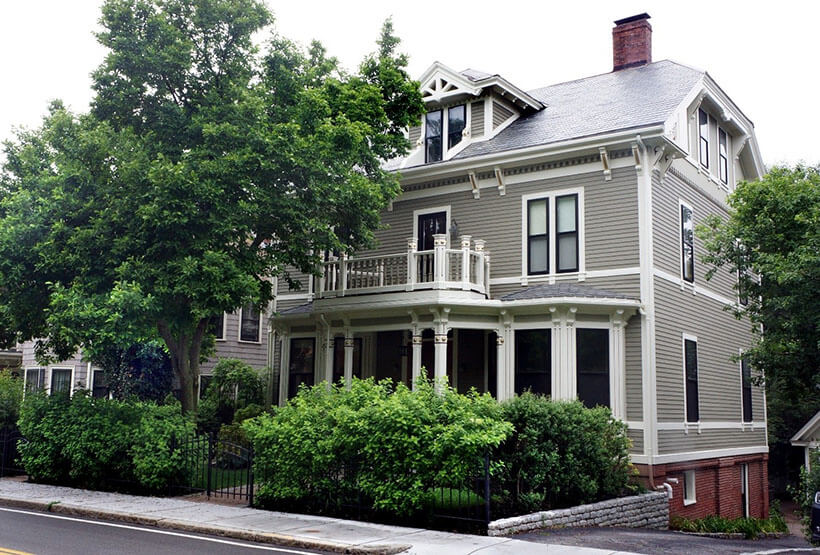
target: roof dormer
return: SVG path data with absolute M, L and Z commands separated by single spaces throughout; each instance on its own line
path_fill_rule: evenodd
M 420 126 L 413 127 L 408 131 L 413 150 L 401 165 L 405 167 L 449 160 L 473 142 L 489 140 L 522 115 L 544 109 L 544 104 L 499 76 L 471 69 L 458 72 L 436 61 L 420 78 L 422 96 L 428 110 Z

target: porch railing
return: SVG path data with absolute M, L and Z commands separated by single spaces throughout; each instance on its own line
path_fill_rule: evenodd
M 432 250 L 419 251 L 417 241 L 414 237 L 407 241 L 408 248 L 405 253 L 378 256 L 350 257 L 343 255 L 337 259 L 325 262 L 316 290 L 319 298 L 328 298 L 362 294 L 437 289 L 472 291 L 489 297 L 490 253 L 484 249 L 486 243 L 482 240 L 471 241 L 471 236 L 461 236 L 459 249 L 447 249 L 446 234 L 433 235 L 434 246 Z

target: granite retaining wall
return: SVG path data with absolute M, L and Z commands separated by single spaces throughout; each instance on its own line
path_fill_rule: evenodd
M 669 501 L 665 492 L 652 492 L 628 497 L 618 498 L 570 508 L 545 511 L 493 521 L 488 526 L 488 536 L 501 536 L 540 529 L 559 527 L 610 526 L 661 529 L 668 529 L 669 517 Z

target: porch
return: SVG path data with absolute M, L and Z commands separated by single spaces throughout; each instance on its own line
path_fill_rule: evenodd
M 502 400 L 527 390 L 561 399 L 579 399 L 591 405 L 609 405 L 616 415 L 625 415 L 625 330 L 630 317 L 637 312 L 640 302 L 625 295 L 578 286 L 557 284 L 537 286 L 496 300 L 441 299 L 430 290 L 427 298 L 410 294 L 405 304 L 373 298 L 367 305 L 337 306 L 320 301 L 284 312 L 274 322 L 280 344 L 279 371 L 279 404 L 294 396 L 300 384 L 312 385 L 324 382 L 349 383 L 353 377 L 388 379 L 411 386 L 424 370 L 430 378 L 443 379 L 462 394 L 473 388 Z
M 460 237 L 460 249 L 447 249 L 447 234 L 434 234 L 433 239 L 433 248 L 428 250 L 418 250 L 418 241 L 415 237 L 407 240 L 407 252 L 386 255 L 353 257 L 342 256 L 324 262 L 322 274 L 317 280 L 315 294 L 317 299 L 331 299 L 354 295 L 432 290 L 453 290 L 470 292 L 489 297 L 490 255 L 485 249 L 485 242 L 466 235 Z

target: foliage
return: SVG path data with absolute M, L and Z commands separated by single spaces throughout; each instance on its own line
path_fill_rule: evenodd
M 816 493 L 820 491 L 820 450 L 814 450 L 810 451 L 811 463 L 811 471 L 807 471 L 805 467 L 801 468 L 799 481 L 797 485 L 789 488 L 798 509 L 806 538 L 811 541 L 811 535 L 810 524 L 812 504 Z
M 215 432 L 219 430 L 220 426 L 234 422 L 236 411 L 253 407 L 260 407 L 264 402 L 264 393 L 265 387 L 264 380 L 254 368 L 238 359 L 222 359 L 214 367 L 212 377 L 198 409 L 197 418 L 198 425 L 201 430 Z M 250 408 L 251 413 L 257 409 Z
M 70 398 L 66 395 L 47 396 L 41 393 L 27 393 L 21 412 L 20 430 L 29 442 L 20 445 L 21 458 L 26 472 L 33 481 L 70 485 L 92 489 L 107 489 L 118 483 L 132 483 L 147 491 L 159 491 L 180 477 L 182 453 L 173 448 L 173 437 L 182 437 L 193 432 L 193 424 L 183 416 L 179 404 L 161 406 L 148 402 L 126 401 L 92 398 L 85 392 L 77 392 Z
M 502 403 L 503 417 L 514 425 L 515 432 L 495 450 L 494 459 L 503 463 L 503 471 L 494 481 L 496 489 L 500 489 L 499 510 L 506 514 L 521 514 L 538 510 L 571 506 L 619 496 L 630 488 L 629 483 L 633 471 L 628 454 L 630 443 L 626 435 L 626 425 L 612 417 L 609 409 L 602 407 L 588 409 L 580 402 L 554 401 L 528 392 Z
M 734 310 L 737 316 L 748 316 L 758 340 L 746 354 L 756 372 L 756 381 L 766 385 L 770 444 L 785 443 L 820 407 L 820 289 L 816 286 L 820 279 L 820 171 L 817 167 L 798 166 L 792 167 L 775 167 L 759 181 L 739 184 L 729 198 L 730 216 L 725 222 L 713 215 L 698 231 L 708 252 L 702 259 L 712 266 L 711 273 L 720 267 L 740 274 L 738 287 L 749 303 Z
M 173 381 L 173 373 L 170 360 L 160 342 L 151 342 L 133 345 L 126 349 L 113 348 L 106 351 L 97 358 L 106 374 L 107 382 L 114 398 L 122 400 L 132 397 L 142 401 L 151 400 L 160 402 L 172 391 Z
M 755 517 L 730 519 L 716 515 L 712 515 L 699 519 L 692 520 L 678 516 L 673 516 L 670 520 L 670 529 L 694 533 L 737 534 L 744 534 L 747 539 L 756 539 L 762 535 L 769 534 L 787 533 L 788 529 L 785 520 L 782 515 L 774 514 L 767 519 L 753 518 Z
M 0 370 L 0 428 L 16 426 L 23 396 L 23 381 L 20 377 L 15 377 L 9 369 L 4 370 Z
M 503 419 L 500 405 L 489 396 L 475 393 L 461 395 L 445 386 L 437 394 L 433 383 L 421 380 L 413 391 L 402 384 L 395 385 L 389 380 L 379 381 L 354 379 L 349 391 L 339 385 L 302 388 L 294 399 L 271 415 L 265 415 L 246 421 L 244 426 L 255 448 L 255 472 L 261 484 L 257 498 L 261 504 L 275 507 L 297 502 L 314 510 L 329 510 L 358 492 L 370 499 L 377 510 L 404 516 L 416 514 L 430 507 L 435 491 L 450 484 L 453 478 L 473 474 L 486 451 L 498 445 L 513 430 Z
M 210 317 L 252 303 L 262 310 L 272 298 L 272 275 L 291 283 L 286 267 L 316 273 L 322 251 L 351 251 L 371 244 L 379 213 L 399 191 L 397 175 L 382 170 L 383 162 L 408 151 L 403 129 L 417 122 L 424 110 L 418 84 L 409 80 L 389 22 L 383 27 L 378 52 L 366 58 L 356 74 L 346 74 L 317 42 L 306 51 L 275 34 L 259 53 L 251 38 L 273 20 L 261 0 L 107 0 L 102 7 L 100 42 L 109 52 L 92 77 L 95 94 L 90 114 L 73 115 L 59 102 L 53 103 L 40 129 L 20 132 L 7 146 L 0 188 L 0 346 L 38 337 L 38 358 L 67 359 L 79 347 L 92 354 L 105 345 L 126 346 L 155 337 L 165 341 L 181 391 L 184 411 L 195 410 L 200 359 L 213 347 Z

